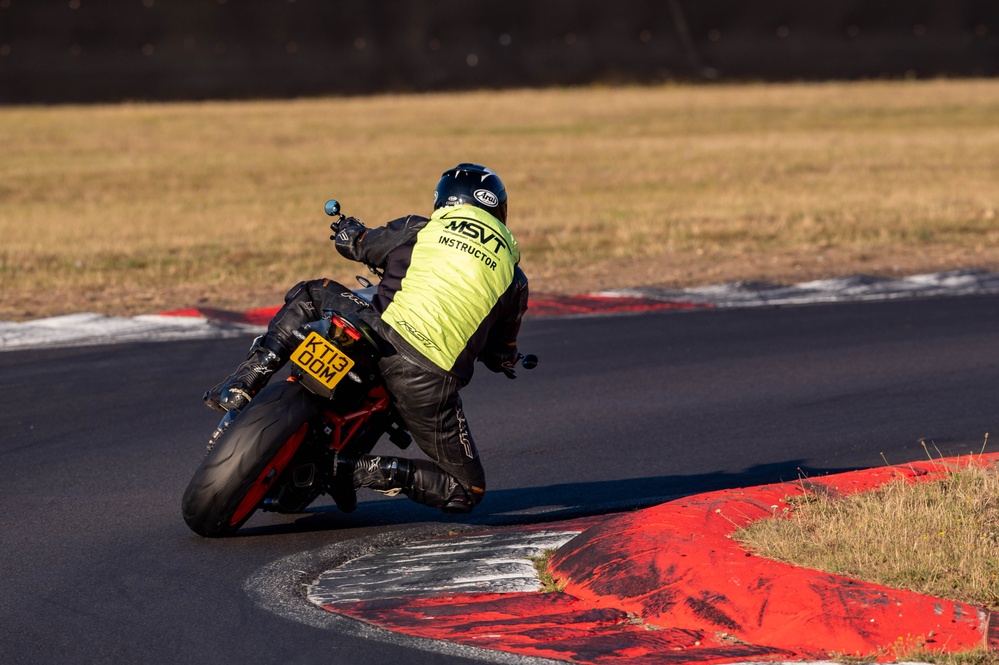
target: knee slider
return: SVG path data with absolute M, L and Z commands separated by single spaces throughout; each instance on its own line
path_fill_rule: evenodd
M 459 484 L 455 482 L 455 486 L 448 497 L 446 503 L 439 508 L 445 513 L 452 514 L 466 514 L 471 512 L 481 501 L 484 495 L 484 490 L 474 486 L 470 492 L 466 490 Z
M 470 501 L 464 501 L 460 499 L 453 498 L 445 505 L 440 507 L 440 509 L 443 513 L 450 514 L 465 514 L 469 513 L 473 510 L 474 506 Z

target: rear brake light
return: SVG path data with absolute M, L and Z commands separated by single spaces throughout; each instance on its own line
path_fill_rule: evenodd
M 349 337 L 356 341 L 361 339 L 362 335 L 353 325 L 344 319 L 338 316 L 332 317 L 332 321 L 337 327 L 342 329 Z

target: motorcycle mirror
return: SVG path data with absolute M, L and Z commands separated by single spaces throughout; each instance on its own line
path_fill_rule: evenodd
M 529 354 L 524 356 L 521 362 L 522 367 L 529 370 L 535 368 L 538 363 L 538 357 L 533 354 Z
M 340 212 L 340 205 L 338 201 L 334 199 L 326 201 L 325 207 L 325 211 L 327 215 L 332 216 L 337 216 Z

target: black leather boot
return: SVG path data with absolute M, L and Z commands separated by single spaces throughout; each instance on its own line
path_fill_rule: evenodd
M 414 501 L 450 513 L 468 513 L 477 504 L 454 477 L 442 470 L 430 461 L 395 457 L 365 456 L 356 462 L 353 475 L 355 488 L 366 487 L 393 496 L 402 493 Z
M 221 413 L 225 413 L 231 410 L 241 410 L 266 384 L 272 375 L 285 364 L 288 354 L 280 345 L 264 335 L 255 339 L 246 358 L 231 375 L 204 394 L 203 398 L 207 406 Z

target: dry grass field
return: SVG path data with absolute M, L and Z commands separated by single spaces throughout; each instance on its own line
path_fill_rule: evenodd
M 460 161 L 480 161 L 500 172 L 510 192 L 510 225 L 522 245 L 523 263 L 536 291 L 575 293 L 622 286 L 685 286 L 743 279 L 789 282 L 850 273 L 892 275 L 960 268 L 999 269 L 999 80 L 597 88 L 250 102 L 0 108 L 0 321 L 80 311 L 131 314 L 197 305 L 239 308 L 277 304 L 288 286 L 305 277 L 328 276 L 348 282 L 365 269 L 334 254 L 322 208 L 326 198 L 340 198 L 345 211 L 375 225 L 410 212 L 428 213 L 439 172 Z
M 749 548 L 771 559 L 948 599 L 972 603 L 995 611 L 999 610 L 999 474 L 994 466 L 979 467 L 969 466 L 949 474 L 944 480 L 913 485 L 900 480 L 887 484 L 882 489 L 840 499 L 809 495 L 807 500 L 798 501 L 791 519 L 763 519 L 738 532 L 735 537 Z

